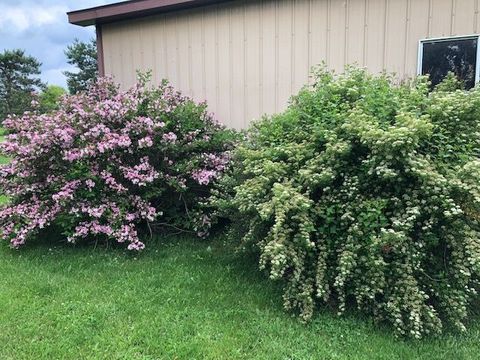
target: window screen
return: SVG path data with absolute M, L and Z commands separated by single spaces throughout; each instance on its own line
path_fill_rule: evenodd
M 456 77 L 464 81 L 466 89 L 474 88 L 477 77 L 476 71 L 478 58 L 477 60 L 478 36 L 470 38 L 457 38 L 437 40 L 426 40 L 421 42 L 420 54 L 421 62 L 421 75 L 429 75 L 433 87 L 441 82 L 448 72 L 454 73 Z

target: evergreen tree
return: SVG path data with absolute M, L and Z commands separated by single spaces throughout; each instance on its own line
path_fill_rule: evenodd
M 34 93 L 46 87 L 39 78 L 41 64 L 38 60 L 31 56 L 26 55 L 24 50 L 17 49 L 13 50 L 6 50 L 0 54 L 0 125 L 8 114 L 21 114 L 25 111 L 31 109 L 31 103 L 34 97 Z
M 74 44 L 69 45 L 65 51 L 69 64 L 73 65 L 79 70 L 76 72 L 65 71 L 64 74 L 67 78 L 67 83 L 68 89 L 71 94 L 74 94 L 81 91 L 85 91 L 90 83 L 94 82 L 98 76 L 97 53 L 95 39 L 92 39 L 88 42 L 82 42 L 77 39 L 72 43 Z

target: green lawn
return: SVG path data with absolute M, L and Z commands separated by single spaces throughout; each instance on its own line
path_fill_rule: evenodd
M 423 341 L 408 341 L 395 339 L 386 328 L 377 328 L 367 319 L 351 315 L 341 318 L 326 310 L 318 314 L 310 324 L 305 325 L 282 310 L 281 288 L 256 271 L 256 260 L 250 255 L 236 254 L 219 238 L 210 242 L 178 237 L 150 242 L 144 252 L 136 256 L 122 249 L 98 247 L 74 247 L 51 242 L 31 243 L 17 252 L 2 244 L 0 250 L 0 359 L 366 359 L 477 359 L 480 352 L 480 326 L 474 326 L 466 335 L 451 335 Z

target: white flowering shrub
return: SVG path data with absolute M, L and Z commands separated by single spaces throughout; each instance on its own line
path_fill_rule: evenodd
M 11 246 L 18 247 L 37 236 L 42 229 L 56 226 L 68 241 L 75 242 L 85 239 L 106 239 L 128 244 L 129 249 L 140 250 L 144 247 L 138 229 L 150 227 L 203 232 L 210 219 L 198 213 L 197 204 L 209 196 L 211 185 L 222 173 L 229 160 L 229 150 L 233 147 L 234 134 L 215 121 L 204 103 L 198 104 L 176 91 L 166 83 L 154 88 L 145 85 L 146 78 L 127 91 L 120 91 L 108 78 L 100 79 L 85 93 L 64 97 L 58 111 L 42 115 L 36 112 L 27 112 L 22 116 L 9 118 L 3 122 L 9 134 L 0 146 L 0 152 L 12 159 L 9 164 L 0 165 L 0 189 L 11 199 L 6 205 L 0 206 L 0 238 L 10 242 Z
M 271 279 L 284 279 L 284 307 L 298 311 L 303 319 L 308 320 L 318 305 L 333 304 L 341 315 L 350 305 L 394 327 L 396 334 L 418 338 L 430 333 L 439 333 L 446 325 L 464 330 L 471 303 L 478 298 L 480 267 L 480 89 L 450 92 L 439 89 L 429 94 L 429 86 L 424 78 L 407 85 L 395 86 L 387 76 L 374 77 L 359 69 L 350 68 L 341 76 L 318 69 L 314 86 L 303 90 L 295 97 L 287 111 L 254 124 L 249 131 L 248 140 L 235 151 L 232 172 L 221 181 L 213 202 L 221 216 L 230 217 L 236 235 L 244 246 L 252 246 L 260 251 L 260 268 L 268 270 Z

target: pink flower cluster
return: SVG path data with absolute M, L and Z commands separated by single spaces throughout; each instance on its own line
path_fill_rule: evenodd
M 230 160 L 230 154 L 227 152 L 217 154 L 211 153 L 206 153 L 202 154 L 203 163 L 201 168 L 196 170 L 192 172 L 192 178 L 201 185 L 207 185 L 221 176 L 225 170 Z
M 18 117 L 11 117 L 3 122 L 9 134 L 5 142 L 0 145 L 0 151 L 12 159 L 9 164 L 0 166 L 0 190 L 10 197 L 10 202 L 0 208 L 0 237 L 9 241 L 13 247 L 18 247 L 37 235 L 40 230 L 54 224 L 60 227 L 71 242 L 94 237 L 101 237 L 128 244 L 128 249 L 139 250 L 144 248 L 141 238 L 142 225 L 163 216 L 167 219 L 178 219 L 184 224 L 190 208 L 196 206 L 200 198 L 208 195 L 208 185 L 223 173 L 228 163 L 232 143 L 214 141 L 216 134 L 227 131 L 209 115 L 204 104 L 195 104 L 166 84 L 154 89 L 139 84 L 124 93 L 108 78 L 101 78 L 88 92 L 64 97 L 58 111 L 44 115 L 30 112 Z M 186 110 L 191 114 L 185 117 Z
M 159 173 L 149 163 L 148 157 L 144 157 L 140 159 L 140 164 L 136 165 L 132 167 L 124 167 L 126 166 L 121 167 L 123 174 L 124 178 L 130 180 L 134 184 L 140 186 L 146 186 L 147 184 L 152 182 L 159 177 Z
M 177 135 L 175 133 L 171 132 L 170 132 L 163 135 L 163 140 L 167 141 L 168 142 L 175 143 L 175 142 L 177 139 Z

